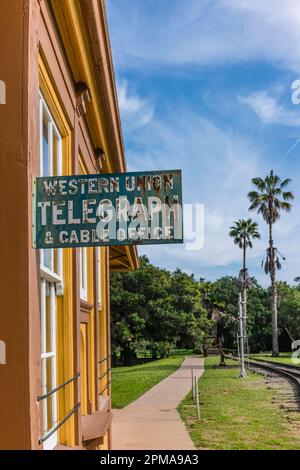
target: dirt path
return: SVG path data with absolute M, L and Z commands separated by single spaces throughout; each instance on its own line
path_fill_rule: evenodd
M 188 357 L 184 361 L 181 367 L 175 372 L 155 386 L 131 404 L 120 410 L 113 410 L 114 416 L 112 430 L 112 448 L 115 450 L 174 450 L 178 449 L 189 450 L 195 449 L 194 445 L 177 410 L 179 404 L 191 388 L 191 369 L 194 369 L 194 374 L 200 377 L 203 372 L 203 359 L 198 357 Z

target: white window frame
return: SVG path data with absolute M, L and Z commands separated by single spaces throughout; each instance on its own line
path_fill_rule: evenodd
M 54 121 L 54 119 L 42 95 L 40 93 L 40 109 L 39 113 L 40 119 L 40 174 L 44 176 L 43 159 L 43 115 L 45 111 L 49 120 L 48 126 L 49 144 L 49 166 L 48 171 L 51 177 L 53 174 L 53 136 L 55 133 L 58 141 L 58 151 L 57 172 L 57 176 L 62 176 L 62 139 L 59 131 Z M 50 269 L 46 266 L 44 266 L 44 250 L 40 250 L 40 264 L 43 270 L 51 276 L 54 272 L 55 275 L 54 266 L 54 257 L 52 254 L 50 263 Z M 59 278 L 63 278 L 63 251 L 61 248 L 57 250 L 58 254 L 58 270 L 57 274 Z M 51 250 L 53 255 L 54 251 L 55 250 Z
M 87 247 L 81 247 L 79 248 L 80 270 L 80 298 L 85 301 L 89 300 L 88 299 L 88 256 Z
M 101 247 L 97 247 L 96 249 L 97 257 L 97 293 L 98 305 L 98 309 L 101 310 L 102 306 L 102 256 Z
M 56 368 L 57 358 L 57 343 L 56 339 L 57 333 L 57 323 L 56 319 L 57 315 L 57 295 L 63 293 L 63 253 L 62 249 L 57 249 L 57 272 L 55 272 L 54 258 L 55 256 L 55 250 L 51 248 L 50 255 L 50 267 L 44 265 L 44 250 L 40 250 L 41 305 L 41 353 L 42 375 L 42 395 L 48 393 L 47 384 L 47 360 L 51 359 L 51 391 L 57 387 L 57 372 Z M 53 136 L 55 132 L 58 144 L 57 167 L 57 175 L 62 175 L 62 138 L 46 103 L 41 94 L 40 96 L 40 107 L 39 111 L 40 123 L 40 174 L 44 176 L 43 143 L 43 118 L 45 112 L 48 120 L 48 153 L 49 167 L 46 174 L 53 175 Z M 52 416 L 52 428 L 48 429 L 48 399 L 42 400 L 43 428 L 43 436 L 47 435 L 56 426 L 58 421 L 57 404 L 57 393 L 51 394 Z M 49 289 L 48 295 L 50 295 L 51 351 L 46 351 L 47 339 L 47 320 L 46 316 L 47 310 L 46 302 L 47 296 L 47 289 Z M 56 430 L 43 444 L 43 448 L 46 450 L 54 449 L 58 442 L 58 434 Z
M 55 389 L 57 385 L 56 376 L 57 376 L 56 365 L 56 298 L 55 283 L 51 283 L 42 277 L 41 282 L 41 344 L 42 352 L 41 356 L 42 368 L 42 396 L 50 391 L 47 388 L 47 360 L 51 359 L 51 370 L 52 374 L 51 381 L 51 390 Z M 46 323 L 46 305 L 47 289 L 50 289 L 50 301 L 51 323 L 51 351 L 46 353 L 46 342 L 47 338 Z M 43 436 L 47 435 L 52 430 L 48 428 L 48 399 L 44 399 L 42 402 L 43 426 Z M 52 406 L 52 429 L 56 426 L 58 417 L 57 412 L 57 400 L 56 393 L 53 393 L 50 398 Z M 57 444 L 57 432 L 54 432 L 43 444 L 43 448 L 46 450 L 52 450 Z

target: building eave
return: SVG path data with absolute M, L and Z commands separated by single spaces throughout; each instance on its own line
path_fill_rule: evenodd
M 116 86 L 105 6 L 105 0 L 71 0 L 65 3 L 58 0 L 49 0 L 53 10 L 66 54 L 75 82 L 83 81 L 88 86 L 92 99 L 89 105 L 85 118 L 93 140 L 95 148 L 102 147 L 105 153 L 106 159 L 103 165 L 104 172 L 123 172 L 127 170 Z M 138 268 L 139 260 L 136 246 L 123 246 L 124 255 L 128 257 L 128 269 L 132 270 Z M 120 263 L 119 270 L 125 270 L 125 266 Z M 112 266 L 112 270 L 117 270 L 116 263 Z

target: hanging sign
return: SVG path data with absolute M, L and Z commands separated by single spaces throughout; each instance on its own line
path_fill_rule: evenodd
M 38 177 L 34 180 L 33 197 L 33 212 L 34 248 L 59 248 L 141 244 L 183 243 L 183 225 L 181 171 L 177 170 L 166 171 L 146 172 L 49 177 Z

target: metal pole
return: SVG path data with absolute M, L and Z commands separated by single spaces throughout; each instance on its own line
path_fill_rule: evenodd
M 191 369 L 191 373 L 192 385 L 192 398 L 194 401 L 194 373 L 193 369 Z
M 198 382 L 196 375 L 194 378 L 195 384 L 195 389 L 196 401 L 197 415 L 197 419 L 200 419 L 200 410 L 199 399 Z
M 240 377 L 245 377 L 246 375 L 245 367 L 244 354 L 244 338 L 243 317 L 243 305 L 241 293 L 239 293 L 239 318 L 240 338 Z
M 198 389 L 199 385 L 198 385 L 199 383 L 197 379 L 197 410 L 198 418 L 199 420 L 201 416 L 200 415 L 200 407 L 199 392 L 199 387 Z
M 249 336 L 246 336 L 247 346 L 247 365 L 249 371 L 250 352 L 249 344 L 248 337 Z

